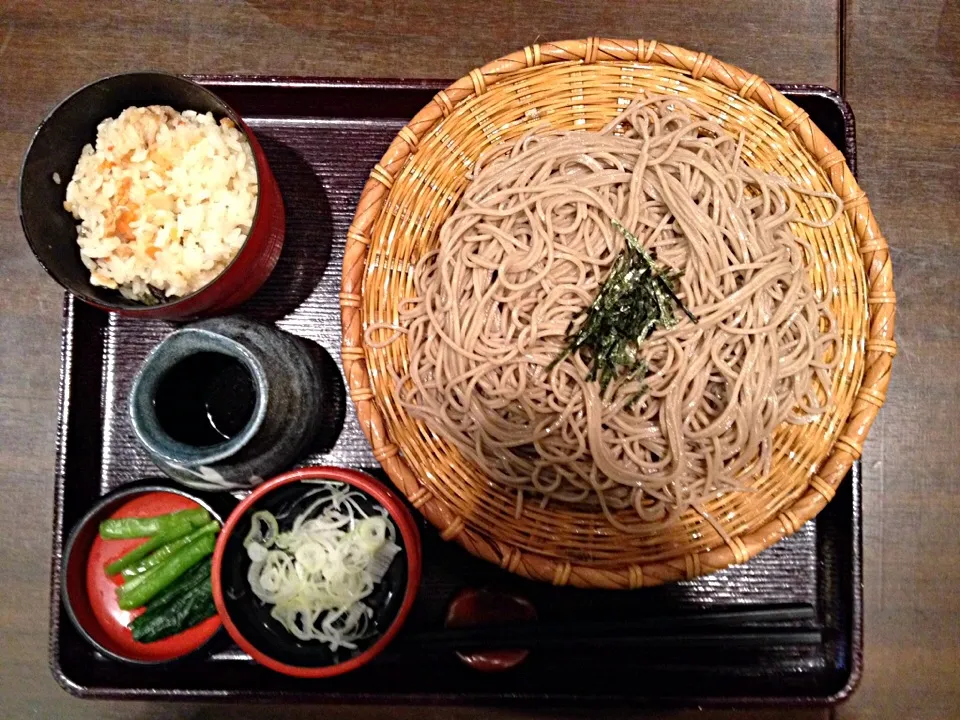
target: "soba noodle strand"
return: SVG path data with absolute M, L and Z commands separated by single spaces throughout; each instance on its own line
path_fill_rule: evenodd
M 675 517 L 725 491 L 745 489 L 751 477 L 770 468 L 773 432 L 782 423 L 807 423 L 826 409 L 836 347 L 835 322 L 826 302 L 817 297 L 806 271 L 809 247 L 789 229 L 791 222 L 826 227 L 843 211 L 838 197 L 793 185 L 780 177 L 749 168 L 742 160 L 744 140 L 730 135 L 697 107 L 676 97 L 649 96 L 638 99 L 600 133 L 558 132 L 526 135 L 515 143 L 496 146 L 477 164 L 462 200 L 441 229 L 438 248 L 423 255 L 414 272 L 415 297 L 404 299 L 400 325 L 369 325 L 367 345 L 379 348 L 405 335 L 409 348 L 409 374 L 398 380 L 400 398 L 407 411 L 453 445 L 494 481 L 516 489 L 518 514 L 524 499 L 598 506 L 617 527 L 616 511 L 631 507 L 647 522 Z M 613 221 L 632 231 L 660 265 L 679 271 L 678 296 L 700 321 L 695 325 L 680 313 L 677 325 L 656 332 L 638 348 L 648 370 L 645 378 L 618 377 L 602 393 L 598 382 L 588 382 L 589 358 L 583 349 L 553 365 L 625 244 Z M 817 223 L 802 220 L 794 204 L 797 193 L 834 203 L 836 212 Z

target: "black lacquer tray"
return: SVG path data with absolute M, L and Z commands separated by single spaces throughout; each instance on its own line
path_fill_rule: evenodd
M 125 411 L 132 376 L 149 351 L 173 326 L 165 322 L 133 320 L 111 315 L 67 298 L 65 302 L 51 597 L 51 667 L 56 678 L 71 694 L 103 698 L 191 698 L 344 703 L 604 704 L 645 705 L 828 705 L 852 693 L 861 671 L 861 492 L 859 463 L 826 509 L 792 536 L 745 564 L 694 581 L 633 592 L 588 591 L 531 583 L 479 561 L 423 524 L 424 576 L 421 591 L 404 633 L 440 629 L 448 601 L 463 587 L 491 586 L 521 593 L 534 601 L 543 620 L 628 619 L 649 613 L 732 604 L 807 603 L 815 607 L 825 640 L 818 646 L 747 653 L 677 649 L 651 656 L 612 648 L 603 652 L 535 653 L 511 673 L 481 674 L 464 667 L 453 655 L 432 655 L 401 639 L 374 663 L 346 676 L 320 681 L 290 679 L 259 666 L 226 641 L 208 658 L 158 669 L 125 665 L 99 655 L 76 633 L 60 603 L 59 571 L 64 541 L 72 527 L 99 496 L 125 483 L 159 474 L 136 442 Z M 241 311 L 316 342 L 327 351 L 328 376 L 335 392 L 316 451 L 306 462 L 361 468 L 382 476 L 341 386 L 338 291 L 345 235 L 364 181 L 396 133 L 445 83 L 434 81 L 375 81 L 206 76 L 197 78 L 232 105 L 254 129 L 277 177 L 287 210 L 287 243 L 274 276 Z M 854 123 L 849 107 L 834 91 L 818 86 L 789 85 L 778 88 L 807 111 L 856 169 Z

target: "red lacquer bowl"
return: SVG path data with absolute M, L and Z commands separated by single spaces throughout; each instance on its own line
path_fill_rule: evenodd
M 112 517 L 146 517 L 203 506 L 220 522 L 235 502 L 230 496 L 208 500 L 180 489 L 163 485 L 139 483 L 106 496 L 77 524 L 67 543 L 62 566 L 62 598 L 69 617 L 79 633 L 102 653 L 115 659 L 134 664 L 156 664 L 184 658 L 209 646 L 222 627 L 219 617 L 214 616 L 179 634 L 151 643 L 141 643 L 134 640 L 127 624 L 143 610 L 127 611 L 118 607 L 115 591 L 119 581 L 104 574 L 104 566 L 142 543 L 145 539 L 117 540 L 104 541 L 99 537 L 98 528 L 101 521 Z
M 330 467 L 309 467 L 291 471 L 261 485 L 240 503 L 228 519 L 218 539 L 213 559 L 212 583 L 214 599 L 225 627 L 235 642 L 261 664 L 278 672 L 301 678 L 326 678 L 346 673 L 374 660 L 396 636 L 411 610 L 420 582 L 422 561 L 419 533 L 412 515 L 402 501 L 388 488 L 370 476 L 354 470 Z M 259 600 L 250 589 L 247 577 L 250 561 L 242 542 L 250 530 L 252 514 L 260 510 L 269 510 L 277 516 L 283 532 L 285 519 L 290 521 L 312 501 L 303 494 L 317 487 L 314 483 L 325 480 L 345 483 L 360 491 L 368 510 L 376 505 L 384 508 L 395 525 L 401 549 L 383 579 L 365 601 L 373 610 L 374 635 L 358 642 L 356 649 L 342 648 L 335 651 L 317 641 L 300 641 L 270 616 L 270 607 Z
M 252 296 L 268 278 L 280 257 L 285 231 L 285 212 L 279 189 L 263 150 L 251 130 L 231 107 L 205 88 L 182 77 L 160 73 L 129 73 L 103 78 L 77 91 L 56 107 L 40 125 L 25 156 L 20 178 L 19 211 L 24 234 L 38 260 L 48 273 L 67 290 L 85 302 L 105 310 L 134 316 L 180 320 L 223 313 Z M 87 268 L 82 263 L 77 242 L 77 221 L 63 207 L 65 192 L 84 145 L 95 141 L 97 125 L 107 118 L 116 117 L 129 106 L 168 105 L 179 111 L 212 112 L 215 118 L 229 117 L 246 136 L 255 158 L 259 189 L 256 213 L 248 237 L 237 255 L 218 277 L 193 294 L 148 306 L 125 298 L 117 291 L 91 285 Z

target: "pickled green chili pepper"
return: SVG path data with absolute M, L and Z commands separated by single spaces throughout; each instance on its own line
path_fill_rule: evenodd
M 167 543 L 145 558 L 123 569 L 122 573 L 124 577 L 132 578 L 144 573 L 163 563 L 179 550 L 188 545 L 200 537 L 207 534 L 217 534 L 221 528 L 217 521 L 213 520 L 205 525 L 184 536 Z
M 126 539 L 144 537 L 150 537 L 164 533 L 180 523 L 185 519 L 194 527 L 199 527 L 209 522 L 211 518 L 208 511 L 202 508 L 194 508 L 159 516 L 149 517 L 112 518 L 100 522 L 99 531 L 102 539 Z
M 117 590 L 119 608 L 125 610 L 131 610 L 142 606 L 176 580 L 202 559 L 213 553 L 215 542 L 214 534 L 205 534 L 172 555 L 165 562 L 130 580 Z

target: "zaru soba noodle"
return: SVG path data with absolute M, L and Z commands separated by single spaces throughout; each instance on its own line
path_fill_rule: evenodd
M 797 187 L 783 178 L 750 168 L 742 160 L 744 138 L 731 136 L 694 105 L 675 97 L 641 96 L 601 132 L 540 132 L 495 147 L 477 163 L 463 198 L 441 230 L 438 247 L 421 257 L 414 274 L 414 296 L 400 304 L 401 328 L 369 325 L 368 344 L 382 347 L 405 334 L 409 349 L 408 375 L 398 379 L 398 394 L 408 412 L 455 446 L 493 480 L 517 489 L 517 513 L 524 501 L 600 508 L 614 525 L 616 512 L 631 507 L 646 521 L 671 520 L 691 508 L 709 517 L 702 503 L 725 491 L 746 489 L 752 477 L 769 469 L 774 431 L 782 423 L 810 423 L 828 407 L 837 338 L 832 312 L 813 287 L 806 268 L 809 247 L 791 231 L 790 223 L 806 223 L 794 206 L 797 194 L 820 197 L 837 209 L 817 227 L 832 224 L 843 210 L 838 197 Z M 585 327 L 616 328 L 619 318 L 596 315 L 638 307 L 643 290 L 653 314 L 640 333 L 614 347 L 596 332 L 591 345 L 572 343 Z M 632 245 L 648 266 L 629 276 L 620 258 Z M 620 291 L 605 310 L 597 295 Z M 616 273 L 617 288 L 603 285 Z M 620 327 L 636 333 L 628 318 Z

